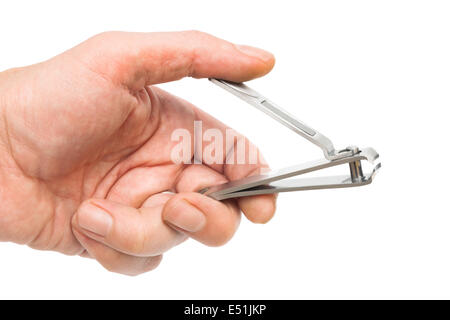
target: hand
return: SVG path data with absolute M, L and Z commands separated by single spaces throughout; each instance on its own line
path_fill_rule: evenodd
M 151 270 L 159 264 L 162 253 L 189 237 L 211 246 L 222 245 L 232 237 L 240 221 L 240 210 L 253 222 L 266 223 L 275 212 L 275 197 L 271 195 L 258 196 L 220 202 L 195 192 L 201 188 L 258 173 L 265 165 L 261 162 L 252 165 L 232 164 L 176 164 L 171 161 L 171 150 L 178 143 L 171 140 L 171 133 L 179 127 L 193 132 L 193 120 L 202 120 L 204 130 L 214 127 L 225 133 L 226 126 L 191 104 L 151 85 L 191 76 L 196 78 L 213 77 L 239 82 L 261 76 L 270 71 L 274 63 L 273 55 L 259 49 L 235 45 L 201 32 L 189 31 L 172 33 L 137 33 L 109 32 L 98 35 L 47 61 L 31 66 L 9 70 L 0 74 L 0 241 L 11 241 L 35 248 L 94 258 L 110 271 L 133 275 Z

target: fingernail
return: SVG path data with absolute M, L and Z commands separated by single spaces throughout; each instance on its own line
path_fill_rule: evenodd
M 167 212 L 165 216 L 166 221 L 179 228 L 188 232 L 194 232 L 198 231 L 203 227 L 206 222 L 206 219 L 203 213 L 185 200 L 181 200 Z
M 78 223 L 80 227 L 87 230 L 97 234 L 101 236 L 105 236 L 108 232 L 113 222 L 111 215 L 99 207 L 91 203 L 87 203 L 80 208 L 78 212 Z
M 258 58 L 266 62 L 272 61 L 275 57 L 270 53 L 261 49 L 245 45 L 236 45 L 236 48 L 243 53 L 249 56 L 253 57 Z

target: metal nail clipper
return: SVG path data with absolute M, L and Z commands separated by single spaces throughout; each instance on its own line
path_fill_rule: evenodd
M 378 153 L 372 148 L 360 149 L 354 145 L 341 150 L 335 149 L 330 139 L 300 121 L 254 90 L 242 83 L 235 83 L 217 79 L 209 79 L 215 84 L 235 95 L 273 118 L 282 124 L 308 140 L 322 149 L 325 158 L 269 172 L 265 174 L 257 175 L 202 189 L 199 192 L 218 200 L 248 196 L 294 191 L 321 189 L 354 187 L 366 185 L 372 182 L 377 171 L 381 167 L 381 163 L 376 162 L 379 157 Z M 349 171 L 348 175 L 317 177 L 298 179 L 286 179 L 296 176 L 344 164 L 349 164 Z M 363 174 L 362 161 L 367 161 L 374 166 L 368 174 Z

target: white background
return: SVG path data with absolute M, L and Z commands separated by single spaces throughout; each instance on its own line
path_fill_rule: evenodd
M 380 154 L 383 167 L 373 184 L 363 188 L 299 192 L 280 195 L 277 216 L 268 225 L 252 225 L 245 220 L 230 244 L 220 248 L 211 248 L 189 241 L 167 253 L 156 271 L 133 278 L 106 272 L 95 261 L 51 252 L 36 251 L 16 244 L 0 243 L 0 298 L 308 298 L 450 298 L 450 226 L 448 180 L 450 85 L 450 6 L 448 1 L 222 1 L 128 1 L 7 1 L 0 4 L 0 70 L 30 64 L 47 59 L 102 31 L 113 30 L 136 31 L 162 31 L 198 29 L 237 43 L 259 46 L 273 52 L 278 60 L 275 69 L 267 77 L 251 82 L 252 86 L 315 128 L 330 136 L 338 148 L 352 144 L 375 147 Z M 248 136 L 260 146 L 273 169 L 322 157 L 320 150 L 244 103 L 204 80 L 185 79 L 162 87 L 194 103 Z

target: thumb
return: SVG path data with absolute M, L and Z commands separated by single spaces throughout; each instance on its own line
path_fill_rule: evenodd
M 146 33 L 108 32 L 97 35 L 72 50 L 84 54 L 77 55 L 94 70 L 132 89 L 141 89 L 143 86 L 177 80 L 187 76 L 198 78 L 219 78 L 237 82 L 241 82 L 265 75 L 272 69 L 275 62 L 274 56 L 270 53 L 258 48 L 234 44 L 199 31 L 185 31 L 183 32 Z M 86 50 L 93 54 L 85 56 Z
M 163 253 L 172 247 L 177 245 L 185 240 L 185 236 L 171 228 L 163 222 L 161 216 L 164 204 L 169 199 L 166 195 L 162 194 L 153 196 L 146 201 L 146 205 L 138 209 L 104 199 L 90 199 L 83 202 L 74 215 L 72 219 L 72 228 L 84 236 L 97 241 L 108 247 L 129 255 L 136 256 L 155 256 Z

